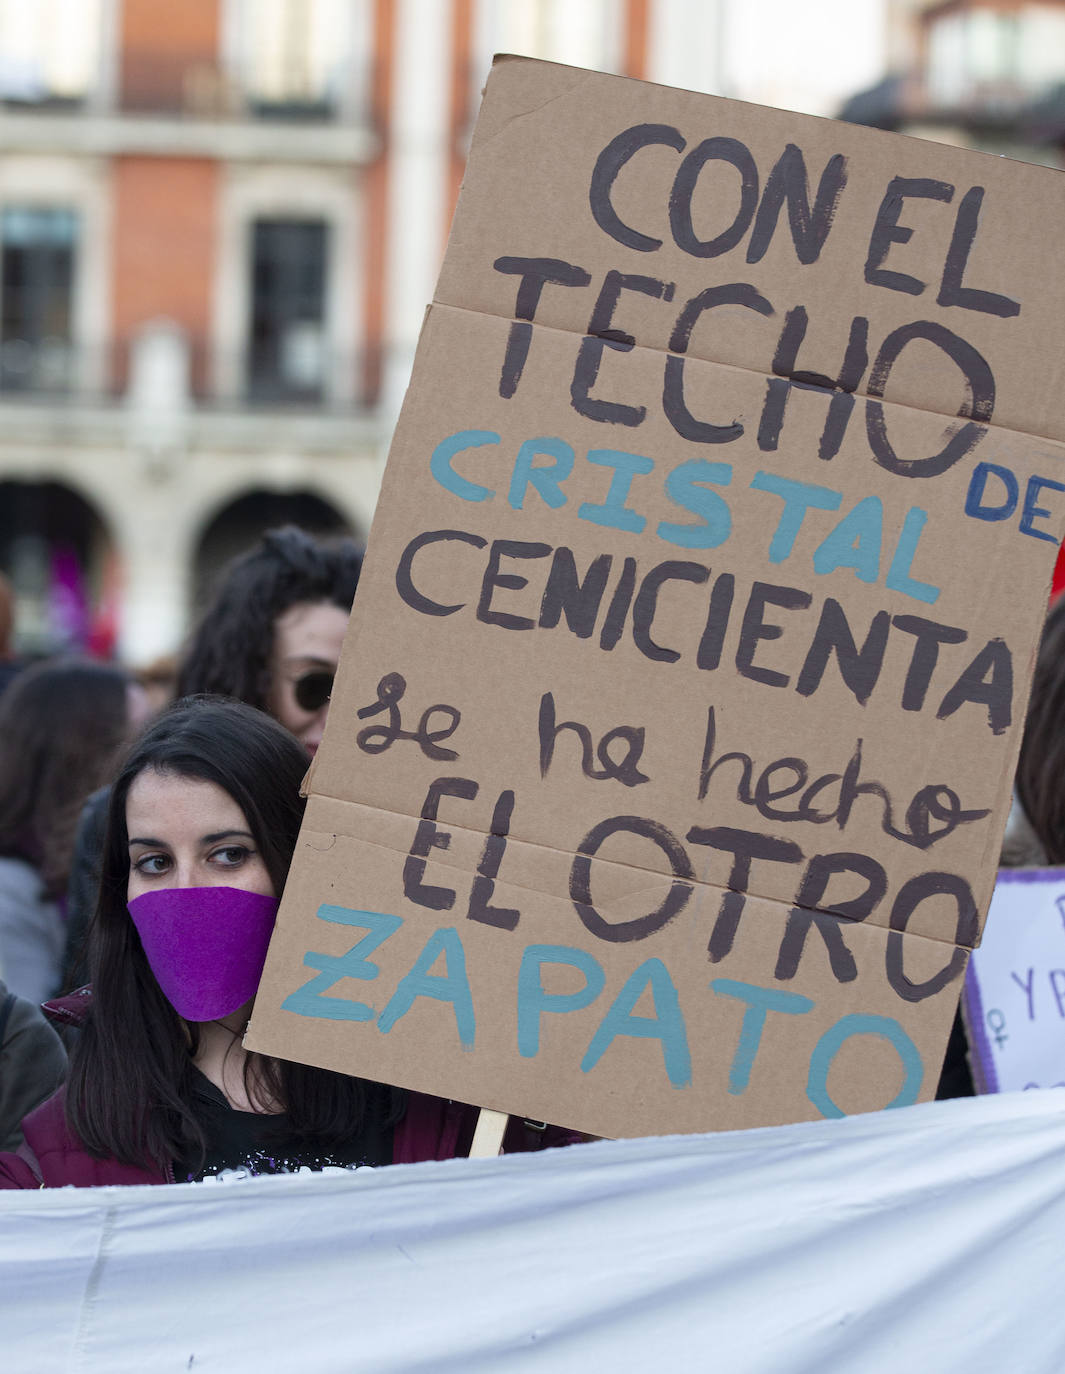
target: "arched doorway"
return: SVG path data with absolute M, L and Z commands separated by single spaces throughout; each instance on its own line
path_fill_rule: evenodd
M 192 573 L 193 613 L 199 612 L 209 599 L 219 573 L 226 563 L 254 545 L 266 530 L 291 523 L 319 537 L 337 537 L 354 533 L 349 522 L 328 502 L 316 494 L 306 491 L 283 493 L 256 490 L 244 494 L 220 510 L 206 526 L 197 546 Z
M 117 627 L 118 565 L 110 535 L 98 511 L 75 490 L 55 482 L 28 483 L 6 480 L 0 482 L 0 567 L 13 584 L 16 600 L 15 649 L 20 655 L 31 657 L 65 651 L 88 652 L 104 658 L 113 654 Z

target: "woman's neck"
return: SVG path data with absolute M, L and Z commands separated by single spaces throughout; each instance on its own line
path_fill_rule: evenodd
M 241 1043 L 242 1026 L 240 1031 L 221 1022 L 208 1022 L 199 1024 L 199 1043 L 192 1060 L 197 1068 L 223 1093 L 231 1107 L 241 1111 L 274 1114 L 284 1109 L 267 1091 L 258 1070 L 257 1056 L 250 1056 Z

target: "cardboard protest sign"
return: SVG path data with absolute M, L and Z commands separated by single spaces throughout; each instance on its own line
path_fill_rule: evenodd
M 970 1059 L 976 1084 L 982 1093 L 1065 1086 L 1065 868 L 1005 870 L 999 873 L 980 949 L 974 952 L 966 977 L 962 1005 L 970 1042 Z
M 968 957 L 990 898 L 1036 642 L 1065 509 L 1061 394 L 1065 283 L 1055 264 L 1065 179 L 1047 170 L 848 126 L 523 59 L 499 59 L 489 80 L 447 252 L 392 448 L 304 825 L 247 1041 L 249 1047 L 605 1135 L 724 1129 L 877 1109 L 931 1097 Z

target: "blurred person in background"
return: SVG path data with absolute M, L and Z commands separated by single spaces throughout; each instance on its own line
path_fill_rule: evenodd
M 146 694 L 149 715 L 154 716 L 167 707 L 174 699 L 176 680 L 178 668 L 176 655 L 164 655 L 135 670 L 135 678 Z
M 1015 781 L 1015 804 L 1007 828 L 1001 861 L 1003 867 L 1065 867 L 1065 596 L 1060 596 L 1047 614 L 1034 671 Z
M 352 539 L 321 541 L 291 525 L 266 532 L 257 545 L 231 562 L 222 572 L 214 595 L 185 648 L 177 669 L 176 696 L 206 694 L 232 697 L 271 715 L 313 756 L 322 738 L 329 699 L 361 567 L 361 551 Z M 62 986 L 72 990 L 86 981 L 87 968 L 83 953 L 86 931 L 95 903 L 108 799 L 107 789 L 101 789 L 86 805 L 81 819 L 67 897 L 68 919 Z
M 0 572 L 0 694 L 6 689 L 21 670 L 24 665 L 16 659 L 13 646 L 15 623 L 15 594 L 10 580 Z
M 124 670 L 102 664 L 72 660 L 45 662 L 23 670 L 0 699 L 0 976 L 11 991 L 34 1003 L 54 995 L 60 984 L 65 936 L 65 898 L 79 814 L 89 794 L 109 777 L 120 747 L 144 715 L 144 695 Z
M 320 542 L 294 526 L 266 532 L 258 546 L 231 563 L 223 573 L 214 598 L 184 651 L 177 678 L 177 697 L 204 693 L 230 696 L 269 713 L 290 731 L 312 757 L 321 742 L 329 699 L 361 567 L 361 553 L 353 541 Z
M 64 1079 L 67 1066 L 67 1055 L 59 1036 L 35 1005 L 9 991 L 0 980 L 0 1151 L 14 1151 L 23 1143 L 21 1121 L 56 1090 Z

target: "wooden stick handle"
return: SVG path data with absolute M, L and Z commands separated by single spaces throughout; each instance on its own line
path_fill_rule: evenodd
M 501 1153 L 503 1138 L 509 1118 L 508 1114 L 483 1108 L 480 1110 L 469 1154 L 469 1158 L 482 1157 L 494 1157 Z

